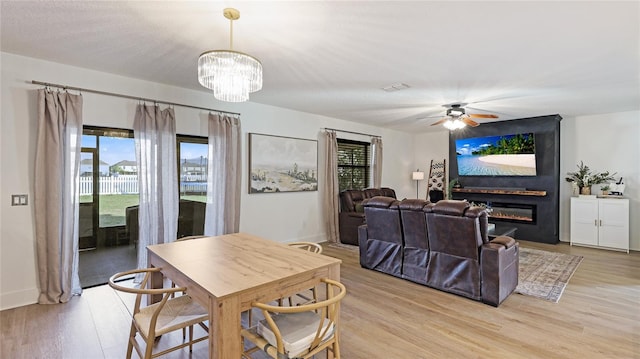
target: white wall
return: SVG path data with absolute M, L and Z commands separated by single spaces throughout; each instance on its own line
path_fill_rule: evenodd
M 243 137 L 243 174 L 247 167 L 247 133 L 252 132 L 310 139 L 318 139 L 321 128 L 327 127 L 383 136 L 384 166 L 382 180 L 384 186 L 395 188 L 400 198 L 411 196 L 410 172 L 413 165 L 413 138 L 411 134 L 253 103 L 230 104 L 216 101 L 210 92 L 188 90 L 40 60 L 1 52 L 1 96 L 2 102 L 0 136 L 1 173 L 0 182 L 0 310 L 35 302 L 38 294 L 35 261 L 33 202 L 33 181 L 36 131 L 36 91 L 40 86 L 30 84 L 32 80 L 61 84 L 237 112 L 241 113 Z M 242 177 L 242 189 L 240 230 L 278 241 L 292 241 L 296 240 L 325 241 L 325 233 L 321 209 L 320 192 L 307 192 L 247 195 L 247 175 Z M 84 124 L 132 129 L 136 101 L 83 92 Z M 206 112 L 176 106 L 177 133 L 207 136 Z M 29 206 L 10 206 L 10 194 L 29 194 Z M 338 134 L 342 137 L 368 141 L 370 137 Z
M 418 169 L 425 173 L 425 180 L 419 182 L 419 198 L 425 199 L 427 194 L 427 190 L 429 171 L 431 160 L 435 162 L 446 159 L 447 173 L 447 181 L 444 185 L 448 185 L 449 161 L 449 131 L 442 127 L 442 131 L 429 133 L 417 134 L 415 136 L 414 156 L 416 165 L 413 170 Z M 415 198 L 415 181 L 413 181 L 413 190 L 411 198 Z
M 561 121 L 561 153 L 560 172 L 562 176 L 560 186 L 560 237 L 562 241 L 570 241 L 570 208 L 571 186 L 564 179 L 567 172 L 575 172 L 581 160 L 593 170 L 601 172 L 605 171 L 616 172 L 615 178 L 623 177 L 626 188 L 624 194 L 630 201 L 630 249 L 635 250 L 640 250 L 640 224 L 638 220 L 640 216 L 640 111 L 625 112 L 584 116 L 573 118 L 566 118 Z M 592 188 L 594 194 L 599 193 L 599 185 Z

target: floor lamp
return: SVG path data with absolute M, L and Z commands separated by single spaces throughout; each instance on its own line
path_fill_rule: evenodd
M 418 194 L 419 182 L 419 181 L 424 179 L 424 172 L 420 172 L 418 168 L 416 171 L 412 173 L 412 177 L 416 182 L 416 198 L 419 198 Z

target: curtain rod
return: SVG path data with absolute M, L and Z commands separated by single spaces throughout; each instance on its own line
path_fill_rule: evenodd
M 344 130 L 335 129 L 331 128 L 324 128 L 324 130 L 328 130 L 333 131 L 347 133 L 359 135 L 369 136 L 370 137 L 380 138 L 383 136 L 369 134 L 357 132 L 350 131 Z
M 32 80 L 32 84 L 42 85 L 49 87 L 61 88 L 67 90 L 76 90 L 76 91 L 93 93 L 103 95 L 118 97 L 136 100 L 141 101 L 151 102 L 168 105 L 184 107 L 189 108 L 229 114 L 236 115 L 240 115 L 240 113 L 225 111 L 202 107 L 183 104 L 152 99 L 133 96 L 116 93 L 95 90 L 84 88 L 70 86 L 50 83 L 43 82 Z

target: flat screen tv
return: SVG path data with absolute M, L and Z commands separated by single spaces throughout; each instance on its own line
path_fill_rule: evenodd
M 533 133 L 522 133 L 518 134 L 455 139 L 458 176 L 536 176 L 536 168 L 535 143 Z

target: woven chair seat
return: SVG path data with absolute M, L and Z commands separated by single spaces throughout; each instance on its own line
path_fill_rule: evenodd
M 157 336 L 188 326 L 195 325 L 201 322 L 208 320 L 208 312 L 202 306 L 195 302 L 190 296 L 184 295 L 168 300 L 162 309 L 157 319 L 155 332 Z M 140 309 L 142 310 L 134 316 L 140 330 L 145 336 L 149 335 L 148 331 L 152 315 L 160 304 L 157 303 Z

